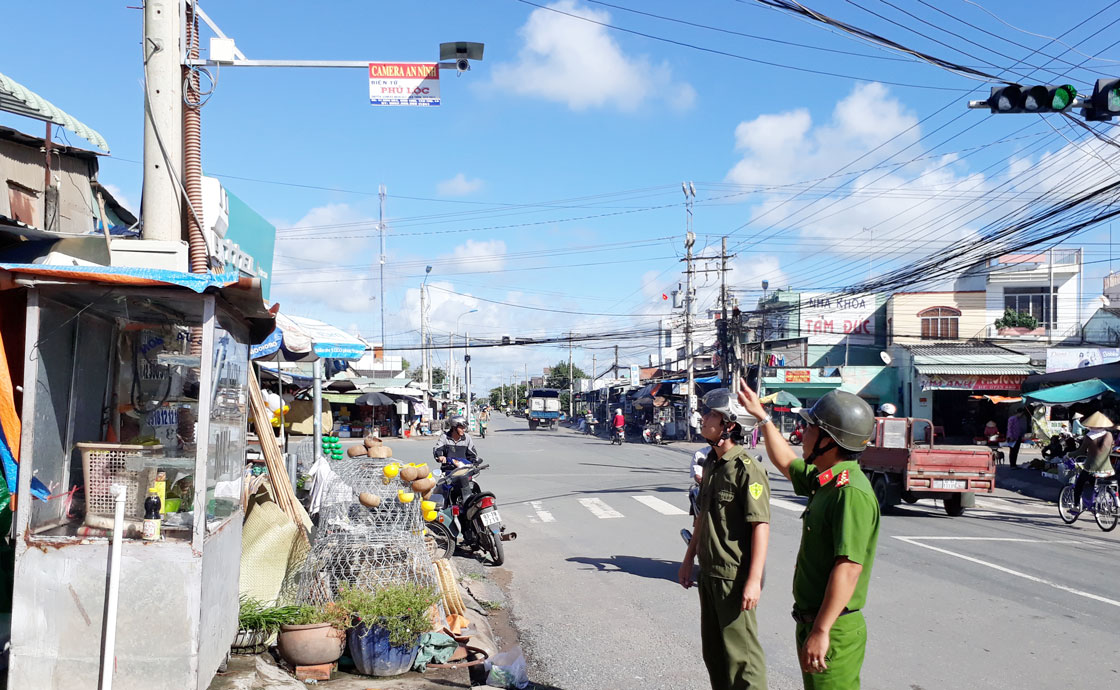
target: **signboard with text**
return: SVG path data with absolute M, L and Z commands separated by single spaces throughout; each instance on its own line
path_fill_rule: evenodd
M 439 63 L 397 63 L 369 63 L 370 99 L 371 105 L 392 106 L 440 106 L 439 77 Z
M 960 390 L 983 391 L 1020 391 L 1026 376 L 1020 375 L 946 375 L 930 374 L 921 378 L 921 390 Z
M 874 295 L 852 296 L 838 296 L 821 293 L 801 295 L 800 320 L 801 337 L 808 337 L 811 343 L 822 344 L 839 344 L 847 340 L 851 343 L 873 343 L 875 334 L 875 320 L 874 315 L 877 305 Z
M 1120 349 L 1112 348 L 1048 348 L 1046 352 L 1046 373 L 1050 373 L 1085 367 L 1114 363 L 1120 360 Z
M 785 383 L 809 383 L 811 380 L 811 374 L 810 370 L 796 370 L 790 369 L 785 371 Z

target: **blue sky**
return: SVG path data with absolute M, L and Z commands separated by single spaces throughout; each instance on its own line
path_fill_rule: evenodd
M 731 278 L 749 307 L 763 277 L 773 286 L 832 289 L 866 278 L 869 257 L 875 273 L 967 237 L 988 220 L 1057 184 L 1070 168 L 1098 167 L 1096 180 L 1111 174 L 1098 143 L 1057 120 L 964 110 L 966 100 L 987 95 L 987 86 L 750 2 L 704 0 L 696 3 L 559 0 L 552 9 L 709 50 L 865 80 L 795 71 L 638 36 L 513 0 L 468 3 L 276 2 L 203 3 L 210 15 L 250 58 L 416 61 L 435 59 L 440 41 L 484 41 L 486 58 L 463 76 L 444 75 L 439 109 L 370 107 L 364 71 L 224 68 L 203 114 L 203 168 L 280 228 L 273 296 L 290 313 L 320 318 L 379 340 L 380 324 L 376 260 L 377 185 L 387 185 L 388 255 L 385 302 L 387 343 L 399 347 L 418 342 L 418 289 L 426 265 L 431 264 L 432 328 L 442 342 L 464 310 L 463 329 L 481 337 L 575 334 L 635 327 L 670 311 L 660 297 L 678 282 L 685 213 L 680 181 L 697 184 L 695 226 L 701 246 L 727 233 L 737 253 Z M 141 12 L 116 2 L 5 2 L 0 69 L 101 132 L 113 147 L 100 176 L 138 208 L 142 152 Z M 862 0 L 858 3 L 819 0 L 809 6 L 931 54 L 1024 81 L 1070 81 L 1085 92 L 1097 77 L 1120 72 L 1120 54 L 1110 37 L 1120 10 L 1112 7 L 1062 39 L 1086 55 L 1011 28 L 1000 21 L 1040 34 L 1059 35 L 1109 4 L 1104 2 L 983 1 L 999 20 L 968 0 Z M 480 351 L 474 359 L 477 386 L 495 385 L 501 376 L 566 358 L 567 347 Z M 1093 301 L 1109 265 L 1109 232 L 1100 228 L 1072 242 L 1087 247 L 1086 300 Z M 624 362 L 646 363 L 649 344 L 628 339 L 621 350 Z M 2 115 L 0 123 L 39 133 L 38 122 Z M 628 12 L 622 7 L 712 27 L 707 29 Z M 575 361 L 590 369 L 592 349 L 578 348 Z M 698 302 L 711 304 L 715 286 L 705 281 Z M 555 311 L 521 309 L 494 302 L 541 307 Z M 599 367 L 612 355 L 597 349 Z

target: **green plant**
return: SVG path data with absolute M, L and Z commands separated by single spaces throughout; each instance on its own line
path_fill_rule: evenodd
M 321 606 L 315 606 L 306 604 L 294 607 L 295 612 L 290 621 L 285 624 L 294 625 L 310 625 L 322 623 L 328 623 L 340 630 L 345 630 L 351 626 L 351 617 L 348 611 L 340 604 L 332 602 Z
M 1025 312 L 1016 311 L 1010 308 L 1006 308 L 1003 316 L 994 322 L 995 328 L 1022 328 L 1033 329 L 1038 326 L 1038 322 L 1037 318 Z
M 269 606 L 260 600 L 255 598 L 242 595 L 239 600 L 239 626 L 240 630 L 253 631 L 272 632 L 278 629 L 280 625 L 290 624 L 300 608 L 296 606 L 287 606 L 279 607 Z
M 478 603 L 487 611 L 491 612 L 500 610 L 503 608 L 503 604 L 499 601 L 484 600 L 480 600 Z
M 349 613 L 355 621 L 365 623 L 367 628 L 377 626 L 388 631 L 390 644 L 397 647 L 408 648 L 414 647 L 420 636 L 431 629 L 432 625 L 429 610 L 439 599 L 440 595 L 434 588 L 408 583 L 387 586 L 375 592 L 361 590 L 344 585 L 339 590 L 339 605 Z

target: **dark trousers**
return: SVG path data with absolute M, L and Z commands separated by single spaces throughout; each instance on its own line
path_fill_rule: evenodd
M 1010 451 L 1009 458 L 1010 466 L 1015 467 L 1017 464 L 1018 455 L 1020 448 L 1022 444 L 1022 437 L 1020 436 L 1015 442 Z
M 1089 472 L 1082 470 L 1079 473 L 1075 481 L 1074 486 L 1075 505 L 1077 510 L 1082 510 L 1082 497 L 1085 485 L 1093 481 L 1095 477 Z

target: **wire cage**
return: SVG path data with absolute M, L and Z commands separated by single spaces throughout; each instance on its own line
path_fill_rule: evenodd
M 300 574 L 297 602 L 318 605 L 334 601 L 342 584 L 373 592 L 391 584 L 412 583 L 433 587 L 439 586 L 431 556 L 424 539 L 424 525 L 421 515 L 421 499 L 417 494 L 410 503 L 399 500 L 397 492 L 410 490 L 399 478 L 386 479 L 385 468 L 393 460 L 360 458 L 331 463 L 335 475 L 325 487 L 317 525 L 313 531 L 310 552 Z M 377 508 L 368 508 L 358 501 L 362 493 L 376 495 L 381 501 Z

